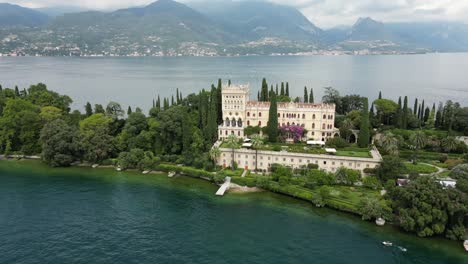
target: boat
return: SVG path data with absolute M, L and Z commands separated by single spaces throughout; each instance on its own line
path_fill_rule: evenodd
M 463 245 L 464 245 L 465 250 L 468 252 L 468 240 L 465 240 Z
M 407 252 L 407 249 L 403 247 L 399 246 L 397 247 L 403 252 Z
M 381 243 L 385 246 L 393 246 L 393 243 L 388 241 L 384 241 Z

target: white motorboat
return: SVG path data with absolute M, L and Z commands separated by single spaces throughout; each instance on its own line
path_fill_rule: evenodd
M 393 246 L 393 243 L 388 241 L 384 241 L 381 243 L 385 246 Z

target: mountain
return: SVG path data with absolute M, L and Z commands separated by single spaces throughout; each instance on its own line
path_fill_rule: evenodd
M 49 20 L 48 16 L 42 13 L 35 10 L 23 7 L 16 5 L 5 3 L 0 3 L 0 26 L 39 26 L 44 24 Z
M 387 28 L 399 36 L 414 47 L 427 48 L 436 51 L 468 51 L 468 24 L 449 22 L 430 22 L 418 23 L 412 22 L 414 23 L 388 23 Z
M 296 41 L 310 41 L 317 42 L 323 31 L 317 27 L 312 23 L 299 11 L 295 8 L 288 6 L 275 4 L 263 1 L 234 1 L 230 2 L 226 1 L 195 2 L 190 6 L 221 24 L 228 31 L 246 40 L 256 40 L 264 38 L 278 38 Z
M 352 41 L 368 41 L 385 40 L 392 41 L 398 39 L 391 31 L 387 29 L 384 23 L 373 20 L 372 18 L 367 17 L 365 18 L 359 18 L 347 34 L 346 39 Z
M 104 41 L 115 38 L 127 38 L 134 41 L 149 42 L 153 42 L 158 45 L 164 42 L 166 44 L 178 44 L 182 42 L 205 42 L 222 43 L 227 40 L 230 40 L 229 34 L 225 32 L 212 21 L 200 13 L 180 3 L 170 0 L 160 0 L 144 7 L 122 9 L 109 13 L 93 11 L 80 13 L 65 14 L 56 18 L 49 27 L 54 30 L 65 32 L 79 36 L 84 34 L 88 34 L 102 37 Z
M 47 15 L 47 16 L 51 17 L 55 17 L 63 15 L 69 13 L 76 13 L 88 11 L 90 10 L 88 9 L 75 6 L 51 6 L 49 7 L 37 8 L 33 10 L 35 10 Z

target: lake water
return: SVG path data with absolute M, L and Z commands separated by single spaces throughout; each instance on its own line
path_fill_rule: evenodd
M 385 97 L 395 99 L 399 96 L 409 95 L 411 103 L 415 96 L 426 99 L 426 103 L 450 100 L 458 101 L 464 105 L 468 105 L 468 54 L 437 54 L 381 56 L 299 56 L 277 57 L 182 57 L 156 58 L 85 58 L 57 57 L 53 58 L 43 57 L 0 57 L 0 84 L 11 87 L 17 84 L 22 88 L 40 82 L 48 84 L 51 89 L 70 95 L 75 101 L 74 107 L 81 109 L 87 101 L 104 104 L 111 100 L 119 102 L 123 105 L 141 106 L 148 111 L 153 99 L 157 94 L 168 96 L 175 93 L 176 88 L 180 88 L 184 95 L 201 90 L 210 88 L 211 83 L 216 82 L 218 78 L 231 79 L 233 83 L 250 83 L 253 99 L 264 76 L 272 83 L 289 81 L 291 94 L 303 97 L 303 86 L 314 87 L 317 101 L 322 97 L 323 87 L 332 86 L 344 94 L 354 93 L 376 98 L 380 89 Z
M 440 239 L 420 239 L 397 231 L 389 227 L 380 228 L 352 216 L 325 209 L 317 209 L 306 203 L 270 193 L 244 194 L 229 194 L 221 198 L 214 195 L 217 187 L 204 181 L 184 177 L 171 179 L 163 175 L 144 175 L 133 173 L 121 173 L 110 170 L 72 169 L 52 169 L 32 162 L 0 162 L 0 263 L 153 263 L 296 263 L 359 264 L 416 263 L 424 264 L 447 263 L 453 264 L 466 263 L 468 259 L 460 244 Z M 384 240 L 389 240 L 408 249 L 405 253 L 394 247 L 385 247 L 380 243 Z

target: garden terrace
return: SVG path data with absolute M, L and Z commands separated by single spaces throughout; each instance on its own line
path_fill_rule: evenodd
M 293 153 L 313 154 L 320 155 L 330 155 L 350 157 L 369 158 L 373 158 L 368 148 L 349 147 L 341 148 L 336 148 L 336 153 L 332 154 L 327 154 L 324 148 L 313 146 L 306 145 L 305 143 L 296 143 L 292 144 L 278 143 L 269 143 L 258 147 L 257 150 L 266 151 L 275 151 L 279 152 L 281 151 L 285 151 Z M 224 141 L 219 147 L 228 149 L 230 148 Z M 235 148 L 240 149 L 241 147 Z

